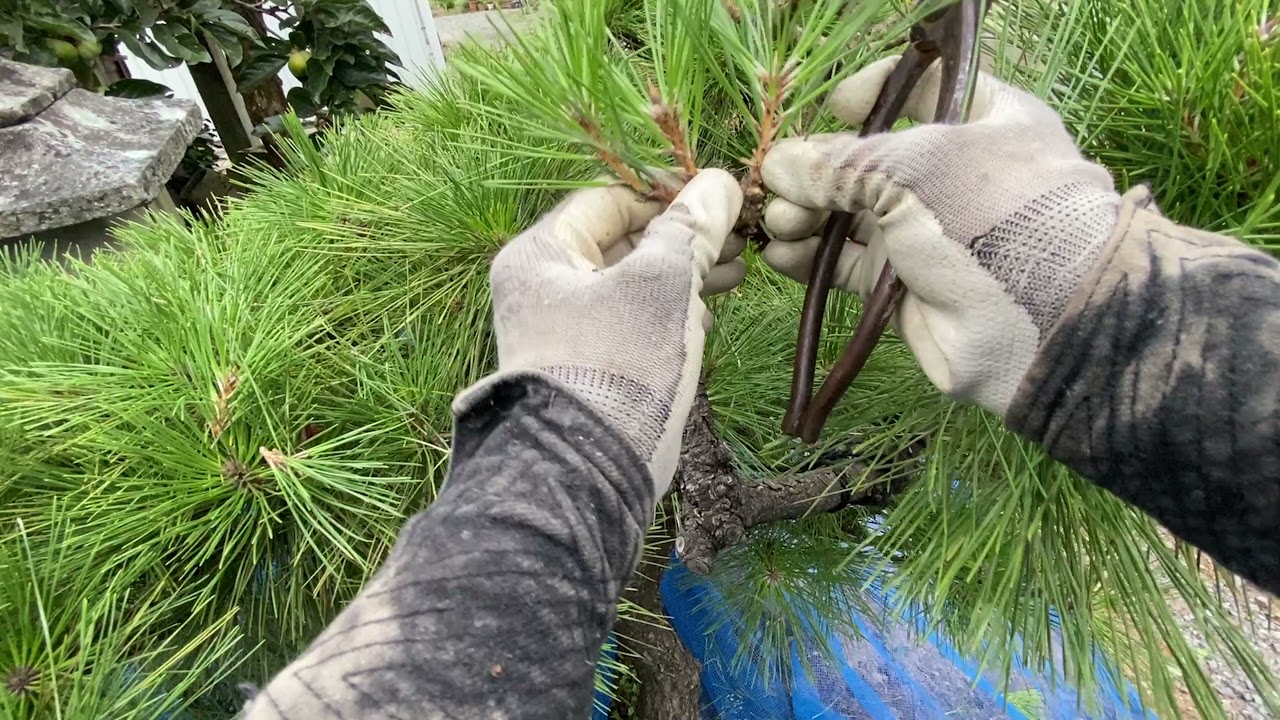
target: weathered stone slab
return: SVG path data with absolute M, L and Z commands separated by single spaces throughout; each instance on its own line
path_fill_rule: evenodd
M 51 68 L 19 63 L 0 58 L 0 128 L 16 124 L 41 112 L 73 88 L 76 83 L 73 73 L 66 68 Z
M 142 205 L 157 195 L 183 155 L 186 147 L 202 125 L 198 107 L 189 101 L 161 99 L 135 100 L 105 97 L 76 88 L 28 122 L 0 129 L 0 237 L 13 237 L 111 215 Z

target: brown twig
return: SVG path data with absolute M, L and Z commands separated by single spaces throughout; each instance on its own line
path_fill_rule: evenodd
M 833 216 L 824 229 L 824 237 L 814 261 L 816 267 L 824 268 L 823 272 L 814 272 L 807 287 L 797 340 L 789 405 L 783 420 L 783 431 L 788 435 L 799 436 L 809 405 L 816 368 L 816 363 L 827 299 L 833 274 L 825 268 L 833 268 L 843 248 L 843 240 L 851 231 L 854 219 L 850 213 L 840 213 Z M 835 237 L 839 242 L 827 241 Z
M 897 278 L 892 265 L 886 263 L 871 296 L 866 300 L 864 312 L 844 352 L 833 367 L 812 400 L 800 426 L 799 435 L 805 442 L 816 443 L 827 419 L 842 395 L 866 363 L 873 348 L 888 326 L 892 316 L 905 292 L 905 287 Z
M 750 158 L 744 159 L 747 171 L 742 183 L 744 199 L 743 206 L 737 225 L 738 229 L 748 235 L 755 234 L 762 217 L 765 197 L 762 169 L 764 158 L 772 148 L 779 132 L 782 108 L 788 92 L 795 65 L 790 61 L 780 69 L 761 70 L 758 77 L 764 92 L 761 99 L 761 117 L 751 121 L 757 135 L 757 142 Z
M 587 135 L 599 158 L 623 183 L 639 194 L 650 195 L 664 202 L 669 203 L 674 200 L 676 194 L 675 190 L 667 186 L 659 184 L 651 186 L 647 183 L 611 149 L 601 133 L 597 124 L 584 114 L 579 114 L 576 119 L 578 124 Z
M 678 106 L 664 102 L 658 88 L 650 82 L 648 89 L 651 105 L 650 114 L 653 119 L 671 146 L 673 159 L 686 175 L 685 180 L 692 178 L 698 171 L 693 153 L 688 144 L 684 123 L 680 115 Z
M 833 212 L 827 223 L 812 267 L 801 317 L 793 369 L 792 393 L 787 413 L 784 419 L 783 432 L 800 437 L 809 409 L 825 308 L 836 265 L 847 239 L 854 231 L 854 215 L 843 212 Z M 935 56 L 926 55 L 913 44 L 904 54 L 886 81 L 859 134 L 863 136 L 888 130 L 899 115 L 912 89 Z

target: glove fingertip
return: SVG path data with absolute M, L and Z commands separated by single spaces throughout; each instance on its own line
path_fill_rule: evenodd
M 762 255 L 767 265 L 776 271 L 798 282 L 804 283 L 808 281 L 813 258 L 820 241 L 819 237 L 810 237 L 806 239 L 789 242 L 771 242 L 764 249 Z
M 711 269 L 704 281 L 699 294 L 704 297 L 724 293 L 737 287 L 744 280 L 747 270 L 747 265 L 744 258 L 739 257 L 729 261 L 718 264 Z
M 678 193 L 674 202 L 689 205 L 696 205 L 698 210 L 705 210 L 707 217 L 724 220 L 723 224 L 731 228 L 741 211 L 743 200 L 742 189 L 737 179 L 727 171 L 719 168 L 706 168 L 699 171 Z
M 737 180 L 726 171 L 719 169 L 704 169 L 693 177 L 681 190 L 669 208 L 652 222 L 638 250 L 658 251 L 665 248 L 682 251 L 691 250 L 698 273 L 704 276 L 721 255 L 742 207 L 743 195 Z
M 804 207 L 783 198 L 777 198 L 766 206 L 763 222 L 773 240 L 792 241 L 810 237 L 829 215 L 827 211 Z
M 863 68 L 838 84 L 831 95 L 829 105 L 834 116 L 844 122 L 854 126 L 861 126 L 870 113 L 886 80 L 901 58 L 900 54 L 877 61 Z
M 727 263 L 739 257 L 745 249 L 747 242 L 746 238 L 742 235 L 732 231 L 727 238 L 716 262 L 721 264 Z
M 765 156 L 761 168 L 763 183 L 772 191 L 796 204 L 813 207 L 825 193 L 820 192 L 821 179 L 829 178 L 832 174 L 830 155 L 821 150 L 821 142 L 830 136 L 816 135 L 808 138 L 788 138 L 777 141 Z

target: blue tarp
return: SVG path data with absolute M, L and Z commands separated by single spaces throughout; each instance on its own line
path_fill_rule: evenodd
M 857 632 L 824 630 L 827 652 L 820 651 L 821 643 L 798 641 L 792 647 L 790 667 L 763 674 L 758 667 L 741 661 L 748 632 L 739 619 L 731 617 L 719 589 L 709 580 L 693 575 L 675 561 L 660 584 L 664 605 L 680 638 L 702 664 L 703 720 L 836 720 L 846 718 L 873 720 L 904 720 L 930 718 L 970 720 L 997 718 L 1029 719 L 1001 692 L 998 676 L 979 673 L 978 662 L 961 654 L 935 633 L 928 633 L 929 621 L 919 610 L 886 611 L 874 619 L 850 610 Z M 1015 664 L 1008 690 L 1019 693 L 1022 707 L 1035 706 L 1030 717 L 1048 720 L 1155 720 L 1155 716 L 1140 710 L 1132 688 L 1121 689 L 1103 672 L 1098 678 L 1103 695 L 1087 705 L 1066 685 L 1028 667 Z M 889 608 L 888 598 L 875 589 L 864 591 L 874 607 Z M 1090 715 L 1083 710 L 1088 705 L 1098 709 Z

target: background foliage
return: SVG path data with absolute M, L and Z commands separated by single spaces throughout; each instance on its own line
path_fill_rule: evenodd
M 75 71 L 82 87 L 108 90 L 110 94 L 139 96 L 158 92 L 151 82 L 128 79 L 117 81 L 114 91 L 106 87 L 96 61 L 101 54 L 114 55 L 117 42 L 156 70 L 212 62 L 211 47 L 222 51 L 242 93 L 275 76 L 292 57 L 300 58 L 298 75 L 304 86 L 290 93 L 289 103 L 300 116 L 311 116 L 322 110 L 340 113 L 368 109 L 381 100 L 397 76 L 387 65 L 399 60 L 375 34 L 391 32 L 365 0 L 111 0 L 1 0 L 0 5 L 0 53 L 20 61 L 49 66 L 65 66 Z M 244 18 L 249 13 L 274 15 L 287 38 L 260 32 Z
M 121 232 L 131 250 L 62 269 L 25 252 L 11 259 L 0 285 L 0 498 L 0 614 L 25 620 L 0 626 L 0 706 L 14 718 L 103 716 L 156 717 L 180 708 L 193 717 L 224 717 L 241 702 L 230 680 L 264 681 L 315 634 L 376 566 L 406 516 L 430 502 L 443 476 L 450 433 L 449 399 L 493 365 L 485 277 L 488 258 L 569 188 L 599 174 L 600 145 L 565 123 L 542 122 L 571 103 L 611 98 L 622 122 L 599 123 L 609 147 L 643 165 L 672 163 L 651 123 L 650 78 L 664 103 L 680 107 L 698 161 L 749 174 L 764 106 L 745 60 L 753 56 L 766 71 L 786 68 L 770 36 L 782 25 L 718 26 L 692 43 L 676 22 L 691 4 L 654 0 L 628 5 L 564 1 L 546 33 L 508 55 L 462 49 L 465 75 L 443 74 L 428 91 L 396 93 L 385 111 L 336 125 L 319 150 L 290 119 L 286 170 L 251 172 L 254 193 L 230 203 L 221 221 L 160 219 Z M 1169 603 L 1178 595 L 1197 612 L 1198 630 L 1245 668 L 1276 708 L 1275 685 L 1198 573 L 1146 518 L 1047 459 L 980 411 L 954 406 L 929 388 L 900 342 L 881 346 L 831 423 L 830 437 L 854 437 L 854 450 L 874 460 L 925 437 L 930 449 L 915 486 L 883 517 L 856 510 L 772 529 L 725 560 L 722 578 L 729 601 L 773 630 L 779 650 L 799 625 L 787 592 L 821 601 L 828 589 L 856 590 L 868 576 L 889 569 L 900 597 L 928 604 L 945 635 L 997 668 L 1016 652 L 1052 663 L 1071 682 L 1088 685 L 1096 661 L 1138 677 L 1144 700 L 1169 718 L 1178 715 L 1177 688 L 1186 687 L 1202 717 L 1224 715 Z M 1181 221 L 1232 232 L 1267 248 L 1277 243 L 1276 186 L 1276 44 L 1267 27 L 1276 10 L 1260 0 L 1234 4 L 1032 0 L 995 6 L 988 20 L 988 61 L 1003 75 L 1046 96 L 1122 184 L 1150 180 L 1164 208 Z M 777 438 L 801 293 L 753 259 L 745 287 L 719 302 L 705 367 L 718 422 L 748 478 L 805 466 L 815 455 Z M 558 58 L 560 92 L 540 116 L 498 83 L 535 56 Z M 903 23 L 895 3 L 880 3 L 841 32 L 860 51 L 829 65 L 844 72 L 885 49 L 863 42 Z M 858 316 L 855 299 L 834 298 L 821 362 L 830 363 Z M 795 86 L 815 107 L 828 80 L 817 72 Z M 817 111 L 791 115 L 792 130 L 830 125 Z M 739 3 L 748 18 L 763 18 L 772 3 Z M 1046 637 L 1058 612 L 1063 645 L 1055 650 Z

